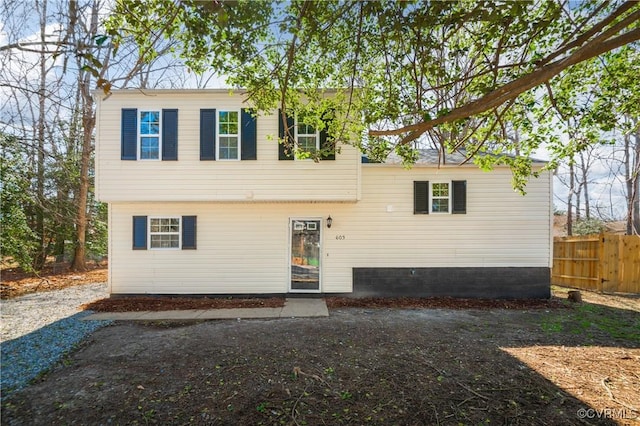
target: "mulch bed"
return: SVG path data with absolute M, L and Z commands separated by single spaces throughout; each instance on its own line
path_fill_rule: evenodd
M 255 308 L 271 308 L 284 306 L 285 298 L 275 297 L 270 298 L 214 297 L 180 297 L 158 296 L 121 296 L 123 297 L 107 298 L 83 305 L 83 309 L 101 312 L 163 311 L 169 310 L 206 309 Z M 435 298 L 368 298 L 327 297 L 326 302 L 329 309 L 349 308 L 394 308 L 417 309 L 421 308 L 444 309 L 514 309 L 518 310 L 535 309 L 550 309 L 565 308 L 567 304 L 556 298 L 548 299 L 501 300 L 483 299 L 463 299 L 443 297 Z
M 83 305 L 82 308 L 86 310 L 91 310 L 99 312 L 122 312 L 145 311 L 186 310 L 191 309 L 217 309 L 240 308 L 275 308 L 284 306 L 284 298 L 224 298 L 190 297 L 138 296 L 122 296 L 124 297 L 108 298 L 99 300 Z
M 53 263 L 49 264 L 41 271 L 37 274 L 24 272 L 19 268 L 12 268 L 2 269 L 1 274 L 2 281 L 0 285 L 0 299 L 8 299 L 32 293 L 50 291 L 63 289 L 69 287 L 87 284 L 99 283 L 107 281 L 107 268 L 105 263 L 99 263 L 99 264 L 88 262 L 86 271 L 82 272 L 71 271 L 69 263 Z
M 372 308 L 423 308 L 446 309 L 546 309 L 564 308 L 568 306 L 561 300 L 556 298 L 546 299 L 515 299 L 511 300 L 495 299 L 469 299 L 445 297 L 409 298 L 352 298 L 330 297 L 325 299 L 328 307 L 333 309 L 347 307 Z

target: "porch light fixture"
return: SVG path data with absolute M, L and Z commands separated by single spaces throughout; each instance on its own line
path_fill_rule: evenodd
M 326 224 L 327 228 L 331 228 L 333 220 L 330 215 L 329 215 L 327 219 L 326 220 Z

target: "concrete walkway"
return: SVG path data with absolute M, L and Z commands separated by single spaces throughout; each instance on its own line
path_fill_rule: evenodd
M 324 299 L 316 298 L 312 299 L 298 298 L 285 299 L 284 307 L 278 308 L 243 308 L 221 309 L 183 310 L 159 311 L 117 312 L 102 312 L 91 314 L 81 319 L 85 320 L 196 320 L 229 319 L 293 318 L 308 317 L 329 317 L 328 310 Z

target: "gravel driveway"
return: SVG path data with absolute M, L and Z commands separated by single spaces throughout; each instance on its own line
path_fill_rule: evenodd
M 70 287 L 60 290 L 31 294 L 1 301 L 1 355 L 2 373 L 1 380 L 2 398 L 6 397 L 10 392 L 24 387 L 31 380 L 48 369 L 93 331 L 110 323 L 109 321 L 81 321 L 82 317 L 89 313 L 80 310 L 81 305 L 108 296 L 106 283 L 101 283 Z
M 93 284 L 76 286 L 54 291 L 34 293 L 1 301 L 1 325 L 0 342 L 17 338 L 59 320 L 73 315 L 79 312 L 81 305 L 108 296 L 106 283 Z

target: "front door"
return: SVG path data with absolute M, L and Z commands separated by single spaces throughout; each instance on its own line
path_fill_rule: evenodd
M 290 291 L 295 292 L 320 292 L 320 287 L 321 233 L 321 219 L 291 219 L 291 226 Z

